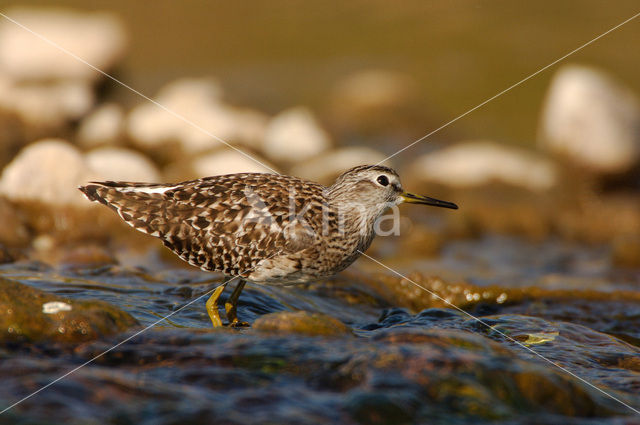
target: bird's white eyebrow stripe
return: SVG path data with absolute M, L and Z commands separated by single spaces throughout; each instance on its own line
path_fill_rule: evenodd
M 123 191 L 135 192 L 139 192 L 151 194 L 160 193 L 158 194 L 163 194 L 167 191 L 175 189 L 179 186 L 173 186 L 151 187 L 146 187 L 126 186 L 119 188 Z

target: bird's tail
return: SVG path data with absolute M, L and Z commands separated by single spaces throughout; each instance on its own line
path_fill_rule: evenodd
M 78 187 L 88 200 L 104 204 L 113 210 L 128 224 L 140 231 L 155 236 L 162 237 L 168 230 L 169 219 L 168 215 L 172 215 L 164 201 L 164 192 L 176 187 L 171 185 L 119 182 L 108 181 L 104 182 L 91 182 L 84 186 Z

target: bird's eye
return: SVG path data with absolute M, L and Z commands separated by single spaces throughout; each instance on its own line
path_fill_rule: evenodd
M 388 180 L 387 176 L 383 175 L 380 175 L 377 179 L 377 181 L 380 185 L 385 186 L 386 186 L 389 184 L 389 180 Z

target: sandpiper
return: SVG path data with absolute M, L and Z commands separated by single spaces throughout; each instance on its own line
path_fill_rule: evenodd
M 239 282 L 225 304 L 228 325 L 247 325 L 237 319 L 237 301 L 246 281 L 258 284 L 291 285 L 329 277 L 349 266 L 369 247 L 375 235 L 374 223 L 389 207 L 405 202 L 457 209 L 457 204 L 404 192 L 398 175 L 393 169 L 382 166 L 363 165 L 345 171 L 330 187 L 290 176 L 261 173 L 244 173 L 215 176 L 174 184 L 155 184 L 107 181 L 91 183 L 79 188 L 89 200 L 99 202 L 113 209 L 128 224 L 140 231 L 161 239 L 165 245 L 185 261 L 204 270 L 221 272 L 230 277 L 239 277 Z M 207 311 L 214 327 L 222 326 L 217 303 L 226 283 L 217 288 L 206 303 Z

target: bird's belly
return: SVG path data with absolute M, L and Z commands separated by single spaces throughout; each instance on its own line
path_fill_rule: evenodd
M 242 276 L 253 283 L 280 286 L 286 286 L 300 284 L 323 279 L 328 278 L 347 267 L 349 264 L 342 265 L 340 261 L 330 261 L 329 256 L 310 257 L 303 255 L 295 255 L 291 256 L 283 256 L 264 260 L 252 271 Z

